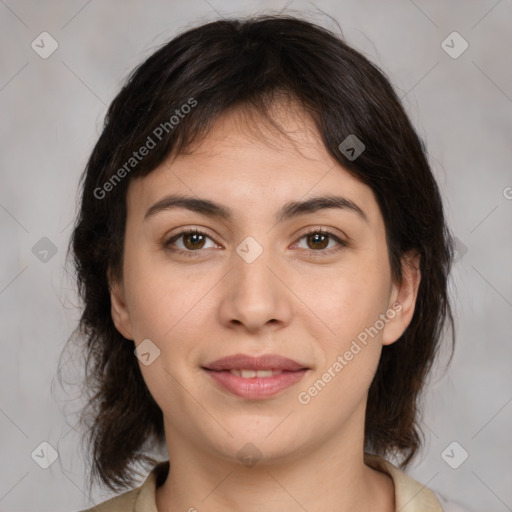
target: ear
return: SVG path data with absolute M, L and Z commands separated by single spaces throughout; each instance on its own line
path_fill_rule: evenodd
M 109 286 L 111 302 L 111 315 L 115 326 L 120 333 L 127 339 L 133 340 L 130 315 L 126 304 L 124 287 L 122 279 L 113 279 L 109 270 L 108 275 Z
M 385 315 L 390 319 L 385 326 L 383 333 L 383 345 L 390 345 L 399 339 L 410 323 L 414 313 L 419 286 L 421 278 L 420 267 L 420 254 L 416 251 L 412 251 L 402 257 L 403 280 L 401 284 L 393 282 L 388 311 Z M 395 316 L 391 316 L 393 311 Z

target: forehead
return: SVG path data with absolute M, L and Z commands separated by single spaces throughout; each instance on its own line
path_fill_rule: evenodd
M 180 194 L 202 198 L 231 205 L 239 218 L 265 212 L 273 213 L 284 203 L 326 194 L 344 196 L 362 207 L 372 223 L 378 221 L 379 213 L 373 191 L 339 164 L 326 149 L 313 119 L 299 107 L 292 103 L 276 105 L 270 112 L 276 128 L 256 110 L 244 108 L 232 109 L 223 113 L 205 137 L 194 143 L 186 153 L 170 157 L 148 175 L 131 181 L 128 191 L 128 212 L 138 217 L 143 216 L 149 207 L 168 194 Z

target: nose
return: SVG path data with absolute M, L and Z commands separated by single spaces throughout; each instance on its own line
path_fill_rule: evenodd
M 270 258 L 270 251 L 263 251 L 256 259 L 246 258 L 242 252 L 233 254 L 231 271 L 225 276 L 219 311 L 221 322 L 230 329 L 237 328 L 242 329 L 253 334 L 264 330 L 281 328 L 290 322 L 292 310 L 291 299 L 293 295 L 286 283 L 286 278 L 276 259 Z

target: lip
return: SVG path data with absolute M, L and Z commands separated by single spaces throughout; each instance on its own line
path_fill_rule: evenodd
M 305 365 L 288 358 L 274 354 L 267 354 L 259 356 L 252 356 L 244 354 L 236 354 L 219 359 L 208 364 L 203 367 L 208 370 L 221 371 L 225 370 L 242 369 L 263 370 L 268 369 L 292 371 L 296 371 L 304 369 L 308 369 Z
M 202 369 L 224 389 L 239 397 L 255 400 L 268 398 L 275 395 L 297 383 L 302 379 L 309 369 L 304 365 L 293 360 L 282 356 L 271 354 L 256 357 L 243 354 L 238 354 L 231 356 L 225 357 L 208 364 Z M 280 374 L 269 377 L 262 377 L 245 378 L 229 373 L 234 369 L 262 370 L 266 369 L 281 370 Z
M 235 395 L 242 398 L 255 400 L 268 398 L 275 395 L 297 383 L 302 379 L 308 370 L 304 369 L 293 371 L 283 370 L 283 373 L 270 377 L 260 378 L 256 377 L 252 378 L 244 378 L 231 374 L 229 370 L 216 371 L 205 369 L 203 370 L 209 375 L 223 388 Z

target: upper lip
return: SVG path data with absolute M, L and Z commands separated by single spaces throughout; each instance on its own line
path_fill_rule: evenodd
M 257 357 L 244 354 L 236 354 L 213 361 L 204 366 L 205 369 L 217 371 L 239 369 L 263 370 L 265 369 L 282 370 L 295 371 L 308 368 L 304 365 L 289 358 L 273 354 L 262 355 Z

